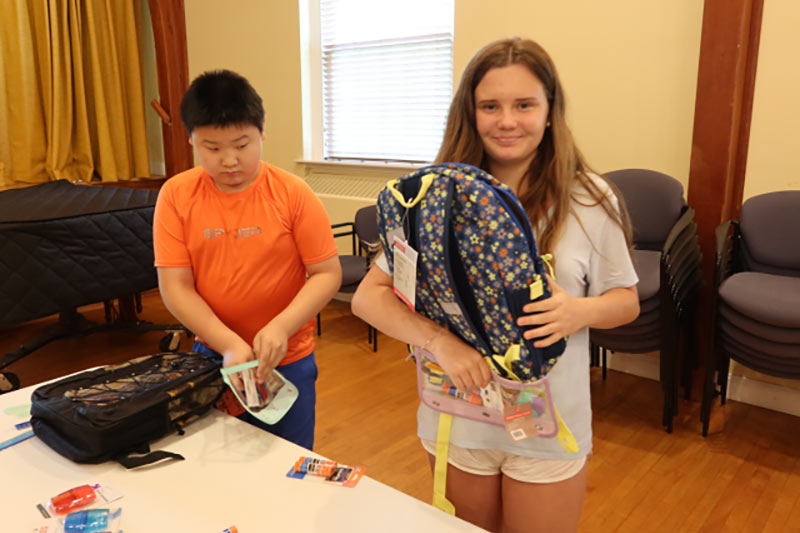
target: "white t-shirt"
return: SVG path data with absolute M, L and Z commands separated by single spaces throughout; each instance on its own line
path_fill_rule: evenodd
M 572 459 L 591 453 L 592 441 L 589 366 L 589 328 L 583 328 L 569 336 L 565 351 L 548 374 L 554 403 L 579 445 L 579 454 L 571 454 L 563 449 L 556 438 L 531 438 L 514 442 L 504 427 L 473 421 L 459 417 L 453 417 L 450 441 L 460 447 L 476 449 L 498 449 L 525 456 L 549 459 Z M 573 297 L 598 296 L 613 288 L 631 287 L 638 282 L 622 230 L 588 194 L 581 186 L 576 195 L 581 203 L 573 202 L 574 214 L 570 214 L 554 251 L 556 282 Z M 435 441 L 438 427 L 438 412 L 421 403 L 418 412 L 418 435 L 423 439 Z M 614 195 L 604 180 L 597 176 L 591 176 L 595 183 L 610 196 Z M 376 264 L 388 274 L 388 265 L 382 255 Z M 615 196 L 612 204 L 618 205 Z

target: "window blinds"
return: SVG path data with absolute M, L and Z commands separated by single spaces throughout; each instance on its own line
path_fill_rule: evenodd
M 440 145 L 452 92 L 453 0 L 405 0 L 401 2 L 382 0 L 320 0 L 324 157 L 329 160 L 371 160 L 426 162 L 432 161 Z

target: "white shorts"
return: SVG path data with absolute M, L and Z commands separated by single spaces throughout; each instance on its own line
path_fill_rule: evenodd
M 502 474 L 521 482 L 534 483 L 552 483 L 566 480 L 578 474 L 586 463 L 586 455 L 575 459 L 561 460 L 541 459 L 513 454 L 505 451 L 493 449 L 473 449 L 463 448 L 449 443 L 448 463 L 458 469 L 472 474 L 485 476 Z M 435 457 L 437 442 L 421 439 L 422 445 L 427 452 Z

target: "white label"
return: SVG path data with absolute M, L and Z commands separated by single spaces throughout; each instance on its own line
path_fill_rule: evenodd
M 521 440 L 526 438 L 527 436 L 524 430 L 520 428 L 518 428 L 510 432 L 512 439 L 516 441 Z
M 486 387 L 480 389 L 480 395 L 484 406 L 490 409 L 503 412 L 503 403 L 502 396 L 495 381 L 490 381 Z
M 415 309 L 416 269 L 418 254 L 406 241 L 402 240 L 395 236 L 393 246 L 394 268 L 393 279 L 394 291 L 411 309 Z
M 109 503 L 121 498 L 122 498 L 123 494 L 121 491 L 114 487 L 104 484 L 99 486 L 95 487 L 95 491 L 102 499 L 105 503 Z
M 458 304 L 454 302 L 439 302 L 444 312 L 450 315 L 459 315 L 459 316 L 463 314 Z
M 402 227 L 397 227 L 388 232 L 387 237 L 388 235 L 388 242 L 392 243 L 396 240 L 400 240 L 401 242 L 405 242 L 406 240 L 403 228 Z

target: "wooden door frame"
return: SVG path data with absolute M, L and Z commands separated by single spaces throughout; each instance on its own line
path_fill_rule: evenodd
M 181 100 L 189 85 L 188 62 L 184 0 L 148 0 L 154 35 L 158 84 L 160 101 L 153 104 L 162 119 L 162 131 L 166 178 L 170 177 L 194 166 L 193 152 L 189 143 L 189 139 L 180 119 L 180 106 Z
M 707 354 L 710 335 L 711 293 L 713 289 L 714 255 L 714 231 L 721 222 L 738 216 L 741 207 L 745 180 L 757 63 L 763 11 L 763 0 L 705 0 L 704 7 L 688 190 L 688 203 L 697 210 L 695 216 L 703 259 L 703 273 L 706 284 L 701 296 L 697 317 L 699 354 Z

